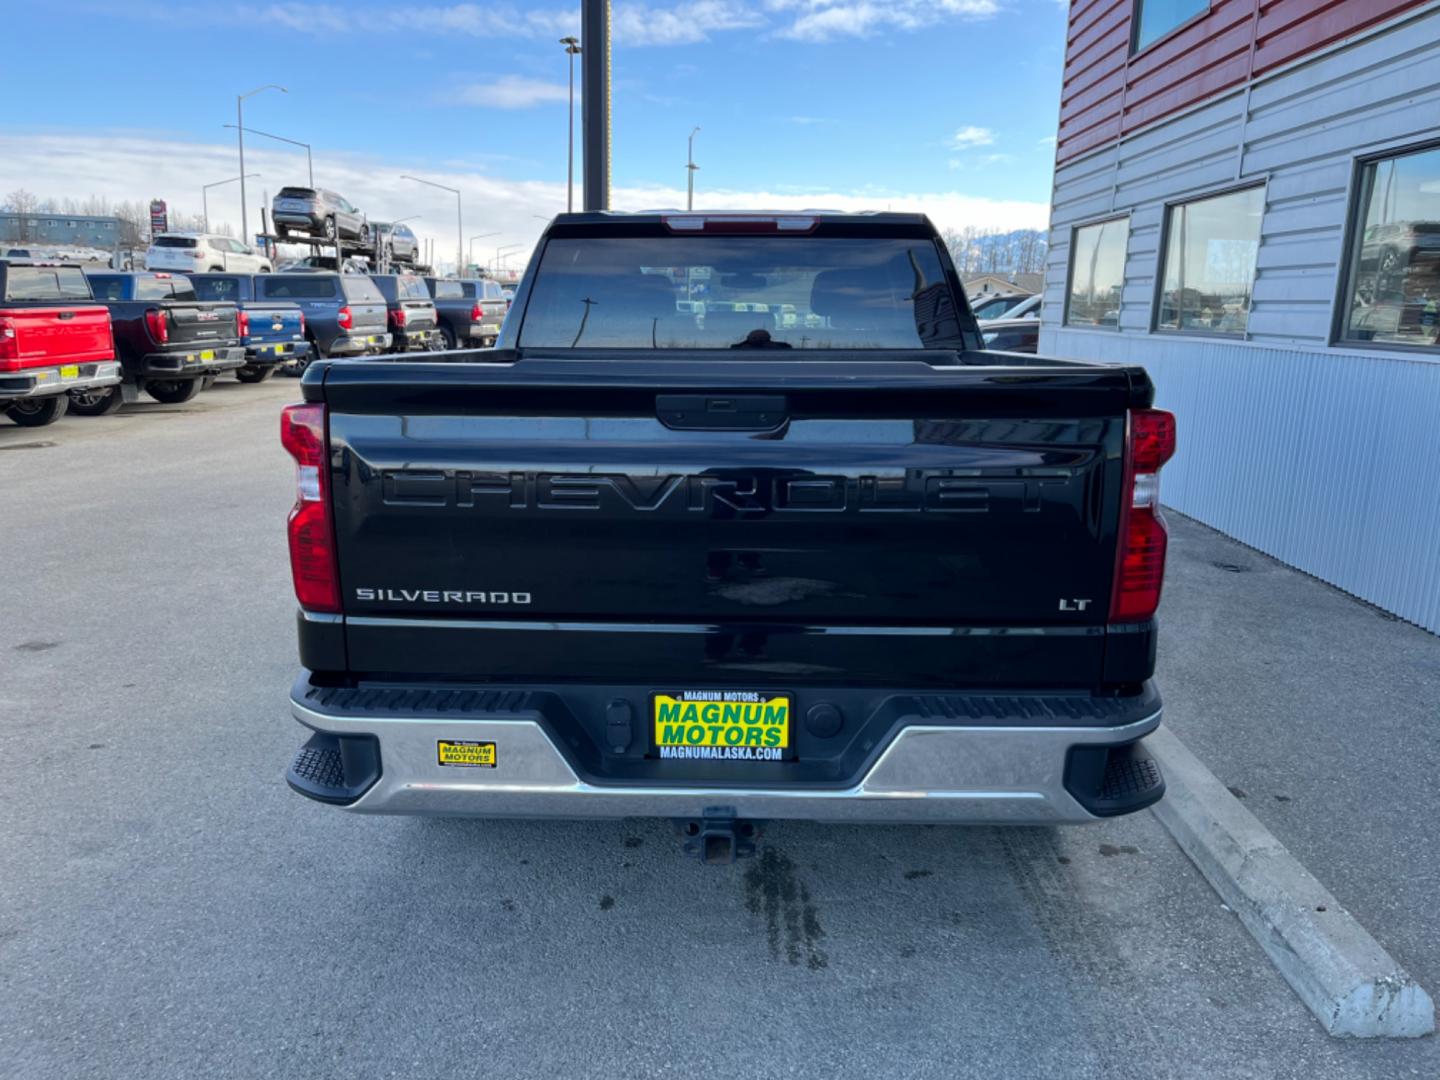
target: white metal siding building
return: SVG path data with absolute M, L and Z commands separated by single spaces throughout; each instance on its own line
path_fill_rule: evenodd
M 1440 4 L 1428 3 L 1076 156 L 1056 167 L 1041 353 L 1145 365 L 1157 385 L 1157 405 L 1178 414 L 1181 450 L 1164 471 L 1164 502 L 1300 569 L 1433 631 L 1440 632 L 1440 339 L 1407 338 L 1421 347 L 1398 347 L 1393 325 L 1385 348 L 1346 338 L 1360 248 L 1356 230 L 1377 182 L 1365 167 L 1384 156 L 1440 144 Z M 1207 304 L 1186 294 L 1181 241 L 1179 300 L 1169 300 L 1165 244 L 1178 203 L 1255 185 L 1263 189 L 1252 280 L 1243 308 L 1200 320 L 1230 333 L 1162 327 L 1174 308 Z M 1076 267 L 1077 229 L 1108 221 L 1124 222 L 1123 275 L 1099 303 L 1092 325 L 1072 325 L 1077 275 L 1089 274 L 1092 301 L 1099 234 Z M 1436 293 L 1410 290 L 1408 325 L 1433 327 Z M 1379 270 L 1369 302 L 1379 307 Z M 1211 260 L 1226 253 L 1211 240 Z

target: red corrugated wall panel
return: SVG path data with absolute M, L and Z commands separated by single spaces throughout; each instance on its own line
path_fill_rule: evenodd
M 1280 66 L 1411 8 L 1419 7 L 1427 0 L 1212 0 L 1209 11 L 1140 53 L 1129 55 L 1135 0 L 1074 0 L 1071 7 L 1057 144 L 1057 161 L 1062 162 L 1115 140 L 1165 116 L 1244 83 L 1255 74 Z

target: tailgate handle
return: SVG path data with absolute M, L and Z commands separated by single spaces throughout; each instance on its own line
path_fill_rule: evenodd
M 788 422 L 788 402 L 784 395 L 674 394 L 659 394 L 657 398 L 657 416 L 664 425 L 675 430 L 773 430 Z
M 62 311 L 58 314 L 58 318 L 62 321 L 67 321 L 71 320 L 75 317 L 75 313 L 72 311 Z

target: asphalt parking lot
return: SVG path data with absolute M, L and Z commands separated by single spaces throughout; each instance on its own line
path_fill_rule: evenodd
M 1150 813 L 1079 829 L 864 828 L 787 824 L 768 829 L 760 858 L 718 870 L 682 858 L 667 824 L 450 821 L 353 817 L 300 799 L 281 776 L 302 735 L 285 708 L 296 661 L 283 521 L 294 496 L 291 467 L 276 438 L 278 408 L 299 390 L 283 378 L 255 387 L 223 381 L 187 406 L 134 405 L 109 418 L 69 419 L 41 431 L 0 426 L 0 536 L 6 567 L 0 652 L 0 1074 L 22 1078 L 551 1076 L 1432 1077 L 1440 1074 L 1438 1040 L 1360 1042 L 1329 1039 Z M 1437 886 L 1434 703 L 1440 643 L 1192 523 L 1172 519 L 1176 534 L 1160 676 L 1170 724 L 1425 986 L 1440 983 L 1440 941 L 1430 909 Z

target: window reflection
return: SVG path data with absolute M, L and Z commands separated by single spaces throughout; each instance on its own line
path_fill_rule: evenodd
M 1129 223 L 1127 219 L 1122 218 L 1075 229 L 1072 247 L 1071 279 L 1065 325 L 1117 327 L 1123 286 Z
M 1399 345 L 1435 349 L 1440 346 L 1440 147 L 1374 162 L 1364 167 L 1360 188 L 1362 213 L 1356 249 L 1352 250 L 1344 340 Z
M 1224 334 L 1243 334 L 1247 327 L 1265 200 L 1265 188 L 1257 187 L 1171 207 L 1165 242 L 1164 277 L 1156 328 L 1199 331 Z

